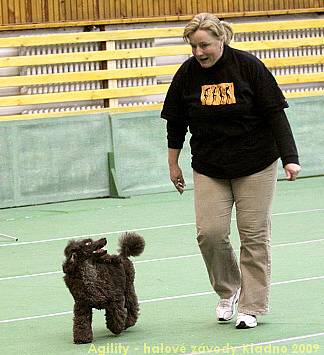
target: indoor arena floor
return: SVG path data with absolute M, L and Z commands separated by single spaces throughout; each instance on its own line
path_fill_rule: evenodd
M 273 265 L 270 314 L 259 318 L 259 326 L 249 330 L 235 330 L 235 320 L 222 324 L 218 323 L 215 316 L 215 308 L 218 298 L 212 290 L 196 241 L 193 202 L 193 191 L 187 191 L 181 196 L 175 192 L 138 196 L 125 199 L 95 199 L 0 210 L 0 233 L 19 237 L 17 242 L 0 237 L 0 352 L 4 355 L 40 354 L 44 355 L 79 354 L 126 354 L 130 355 L 153 354 L 276 354 L 324 354 L 324 177 L 303 178 L 293 182 L 279 181 L 273 208 L 273 220 L 272 257 Z M 105 329 L 104 311 L 95 310 L 93 322 L 94 340 L 92 344 L 74 345 L 72 339 L 72 317 L 73 299 L 63 281 L 62 274 L 63 250 L 69 239 L 91 237 L 95 239 L 106 235 L 108 242 L 108 252 L 116 252 L 118 235 L 127 230 L 135 230 L 145 238 L 146 248 L 142 255 L 134 259 L 136 270 L 136 288 L 140 303 L 141 313 L 137 324 L 117 337 Z M 231 238 L 235 249 L 240 247 L 233 214 Z

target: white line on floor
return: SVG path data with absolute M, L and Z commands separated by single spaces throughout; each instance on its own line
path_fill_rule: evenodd
M 40 240 L 25 242 L 17 242 L 2 244 L 0 244 L 0 247 L 17 246 L 33 244 L 52 242 L 72 239 L 79 238 L 84 238 L 101 237 L 115 234 L 119 234 L 123 233 L 127 231 L 135 231 L 137 232 L 151 230 L 155 230 L 167 228 L 173 228 L 187 226 L 195 225 L 194 221 L 188 223 L 174 224 L 157 226 L 138 228 L 134 229 L 114 231 L 110 232 L 106 232 L 90 234 L 72 236 Z M 277 213 L 273 213 L 272 216 L 281 216 L 286 215 L 299 214 L 324 211 L 324 209 L 319 208 L 319 209 L 302 210 L 286 212 Z M 235 221 L 235 218 L 231 219 Z
M 316 333 L 312 334 L 304 335 L 279 339 L 258 343 L 252 343 L 248 344 L 238 345 L 237 346 L 228 344 L 222 347 L 223 349 L 217 349 L 217 354 L 228 354 L 230 353 L 235 354 L 237 350 L 243 349 L 243 354 L 259 354 L 268 353 L 265 347 L 266 345 L 285 343 L 294 342 L 302 340 L 307 339 L 324 336 L 324 333 Z M 275 352 L 270 351 L 269 353 L 282 353 L 280 354 L 288 353 L 289 349 L 283 346 L 282 348 L 277 349 L 273 349 Z M 186 355 L 197 355 L 210 354 L 215 353 L 215 350 L 204 352 L 194 352 L 183 354 Z M 297 346 L 295 354 L 305 352 L 303 351 L 299 351 Z M 295 349 L 290 349 L 293 351 Z
M 68 311 L 64 312 L 54 313 L 51 314 L 39 315 L 28 317 L 11 319 L 5 320 L 1 320 L 0 323 L 9 323 L 16 322 L 20 321 L 37 319 L 44 318 L 60 316 L 71 314 L 72 314 L 72 311 Z
M 200 255 L 202 254 L 198 253 L 197 254 L 193 254 L 176 256 L 171 257 L 159 258 L 143 260 L 138 261 L 134 261 L 135 264 L 150 263 L 152 262 L 167 261 L 196 257 L 202 256 Z M 0 278 L 0 282 L 6 280 L 21 279 L 33 277 L 44 276 L 51 275 L 60 274 L 63 272 L 61 271 L 52 271 L 50 272 L 39 273 L 31 274 L 21 275 L 5 277 Z M 280 247 L 293 246 L 323 242 L 324 242 L 324 238 L 320 239 L 305 241 L 298 242 L 284 243 L 273 245 L 272 248 Z
M 12 276 L 0 278 L 0 281 L 11 280 L 17 279 L 21 279 L 33 277 L 44 276 L 58 274 L 62 273 L 62 271 L 51 271 L 53 272 L 48 272 L 40 273 L 30 274 L 22 275 Z
M 32 244 L 44 243 L 51 242 L 66 240 L 73 239 L 98 237 L 102 237 L 115 234 L 121 234 L 128 231 L 128 232 L 135 231 L 137 232 L 149 230 L 154 230 L 166 228 L 171 228 L 187 226 L 196 224 L 191 222 L 189 223 L 175 224 L 169 225 L 165 225 L 139 228 L 135 229 L 121 230 L 109 232 L 105 232 L 92 234 L 78 235 L 66 237 L 54 238 L 50 239 L 40 240 L 25 242 L 12 243 L 0 244 L 0 247 L 17 246 Z
M 201 292 L 182 295 L 157 298 L 139 301 L 140 304 L 160 302 L 163 301 L 173 300 L 185 298 L 196 297 L 214 294 L 216 293 L 213 291 L 204 291 L 206 292 Z M 31 320 L 35 319 L 60 316 L 72 314 L 72 311 L 63 312 L 41 315 L 39 315 L 28 317 L 17 318 L 4 320 L 0 320 L 0 324 Z M 302 282 L 309 281 L 319 280 L 324 279 L 324 275 L 321 276 L 313 277 L 297 279 L 289 280 L 285 281 L 275 282 L 271 284 L 273 286 L 287 284 Z

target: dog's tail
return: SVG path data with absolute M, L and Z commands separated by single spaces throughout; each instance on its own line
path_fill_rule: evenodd
M 136 256 L 140 255 L 143 251 L 145 246 L 145 242 L 143 238 L 141 236 L 134 232 L 126 232 L 120 237 L 119 242 L 119 247 L 120 247 L 119 251 L 120 255 L 127 258 L 127 257 L 132 256 Z

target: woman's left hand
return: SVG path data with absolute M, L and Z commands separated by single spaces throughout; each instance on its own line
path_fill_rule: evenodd
M 285 173 L 286 175 L 286 179 L 290 181 L 292 181 L 296 180 L 297 176 L 301 169 L 301 166 L 297 164 L 293 163 L 289 163 L 284 166 Z

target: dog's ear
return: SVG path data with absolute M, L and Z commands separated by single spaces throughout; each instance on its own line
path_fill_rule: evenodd
M 64 254 L 67 259 L 70 259 L 73 253 L 77 253 L 80 249 L 80 243 L 78 241 L 74 240 L 70 240 L 67 245 L 64 251 Z
M 73 272 L 77 263 L 77 253 L 80 248 L 80 246 L 78 242 L 74 240 L 70 240 L 67 245 L 64 251 L 64 256 L 65 254 L 66 259 L 62 266 L 63 268 L 63 272 L 66 273 Z
M 77 258 L 77 254 L 76 252 L 72 252 L 69 256 L 66 261 L 70 263 L 70 264 L 74 264 L 75 263 Z
M 74 251 L 70 256 L 66 258 L 66 260 L 63 264 L 62 266 L 64 274 L 65 273 L 70 273 L 74 270 L 77 263 L 76 264 L 77 255 Z

